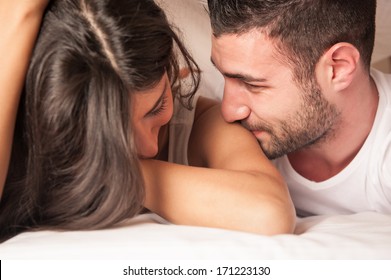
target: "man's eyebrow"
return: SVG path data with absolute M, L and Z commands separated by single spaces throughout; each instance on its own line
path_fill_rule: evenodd
M 268 80 L 264 78 L 259 78 L 252 76 L 248 74 L 240 73 L 232 73 L 224 72 L 219 70 L 223 76 L 234 79 L 238 79 L 243 81 L 246 82 L 265 82 Z M 217 68 L 212 58 L 211 59 L 211 63 Z
M 146 115 L 150 115 L 151 114 L 160 107 L 160 105 L 165 95 L 167 89 L 167 85 L 168 85 L 167 81 L 166 81 L 162 92 L 160 96 L 154 104 L 152 108 L 146 113 Z

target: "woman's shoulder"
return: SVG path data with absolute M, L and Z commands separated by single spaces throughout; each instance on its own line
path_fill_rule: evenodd
M 202 96 L 200 96 L 197 101 L 196 106 L 195 119 L 197 119 L 199 118 L 212 108 L 213 108 L 219 104 L 219 101 L 217 100 Z

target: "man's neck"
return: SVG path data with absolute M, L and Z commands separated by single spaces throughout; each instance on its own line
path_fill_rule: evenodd
M 343 170 L 355 157 L 361 149 L 371 130 L 375 119 L 378 105 L 378 93 L 375 85 L 372 79 L 365 89 L 361 86 L 356 88 L 357 92 L 350 92 L 342 108 L 341 121 L 335 128 L 333 135 L 329 139 L 302 149 L 287 155 L 293 168 L 304 177 L 310 180 L 318 182 L 324 181 L 334 176 Z M 366 90 L 359 91 L 359 87 Z

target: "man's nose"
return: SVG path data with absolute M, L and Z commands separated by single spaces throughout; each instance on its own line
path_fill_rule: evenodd
M 223 117 L 225 121 L 229 122 L 233 122 L 245 119 L 250 115 L 251 110 L 248 103 L 247 96 L 241 91 L 239 87 L 229 81 L 225 81 L 224 91 L 221 108 Z

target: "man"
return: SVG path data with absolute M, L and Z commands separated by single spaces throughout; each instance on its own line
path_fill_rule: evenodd
M 347 1 L 343 0 L 277 0 L 273 1 L 257 0 L 208 0 L 213 34 L 211 61 L 224 76 L 225 85 L 222 103 L 222 114 L 227 122 L 239 121 L 255 135 L 264 151 L 275 163 L 286 179 L 298 214 L 302 216 L 324 214 L 345 214 L 367 211 L 391 213 L 391 76 L 370 69 L 374 41 L 376 0 Z

